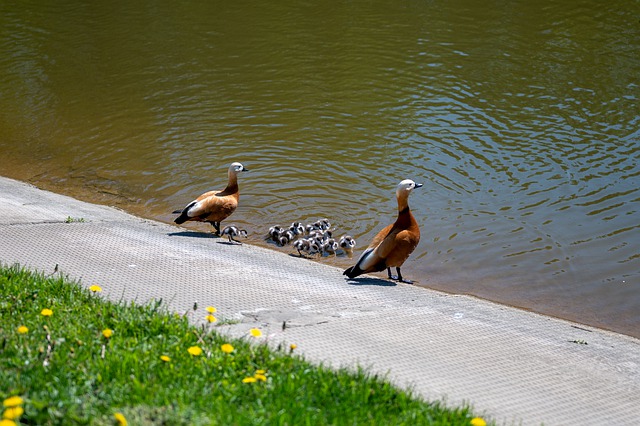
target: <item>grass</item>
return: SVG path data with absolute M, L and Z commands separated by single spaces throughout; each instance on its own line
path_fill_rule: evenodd
M 288 347 L 276 349 L 257 343 L 260 339 L 231 340 L 215 332 L 214 328 L 199 328 L 190 324 L 186 317 L 169 312 L 158 303 L 141 306 L 130 303 L 109 303 L 99 295 L 59 276 L 47 277 L 13 266 L 0 268 L 0 400 L 19 395 L 24 401 L 20 406 L 25 411 L 15 419 L 16 424 L 34 425 L 113 424 L 146 425 L 448 425 L 483 424 L 466 408 L 448 408 L 439 403 L 425 402 L 408 392 L 395 388 L 383 379 L 362 371 L 335 370 L 310 364 Z M 229 343 L 234 350 L 228 354 L 221 348 Z M 17 414 L 4 407 L 5 418 Z

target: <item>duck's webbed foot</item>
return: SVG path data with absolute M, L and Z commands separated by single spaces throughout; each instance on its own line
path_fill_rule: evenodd
M 397 275 L 398 276 L 392 275 L 391 270 L 391 268 L 387 268 L 388 274 L 389 279 L 393 280 L 397 280 L 397 281 L 409 284 L 413 284 L 413 281 L 409 280 L 403 278 L 401 274 L 400 267 L 396 267 Z

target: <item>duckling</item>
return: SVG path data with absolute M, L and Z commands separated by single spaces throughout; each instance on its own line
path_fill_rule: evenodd
M 322 249 L 322 245 L 319 243 L 314 239 L 307 239 L 307 242 L 308 240 L 310 246 L 309 253 L 311 254 L 315 254 L 320 253 Z
M 229 242 L 235 242 L 239 244 L 243 244 L 241 242 L 234 239 L 234 237 L 236 237 L 241 236 L 246 238 L 248 234 L 246 230 L 242 229 L 237 228 L 239 227 L 233 226 L 227 226 L 222 230 L 221 234 L 227 236 L 229 240 Z
M 309 234 L 310 239 L 311 238 L 318 238 L 324 240 L 328 240 L 326 239 L 332 238 L 333 232 L 329 230 L 314 229 Z
M 297 250 L 301 258 L 302 256 L 303 258 L 303 252 L 308 253 L 309 253 L 311 249 L 311 245 L 309 241 L 306 239 L 301 238 L 301 239 L 296 240 L 293 245 Z
M 348 235 L 344 235 L 340 238 L 339 242 L 339 246 L 346 252 L 349 253 L 353 251 L 353 250 L 356 246 L 356 242 L 354 238 L 352 236 Z
M 288 230 L 287 230 L 280 233 L 277 238 L 277 242 L 282 246 L 289 244 L 289 242 L 293 240 L 295 236 L 293 232 Z
M 305 233 L 305 229 L 302 223 L 300 222 L 293 222 L 289 229 L 291 231 L 296 235 L 302 235 Z
M 326 240 L 322 246 L 322 251 L 328 255 L 333 254 L 335 255 L 339 247 L 339 244 L 332 238 L 330 238 Z
M 324 218 L 326 219 L 320 219 L 318 222 L 321 230 L 326 231 L 330 229 L 331 228 L 331 224 L 328 219 Z
M 314 231 L 320 229 L 316 226 L 315 222 L 314 224 L 310 224 L 306 225 L 305 229 L 308 234 L 312 233 Z
M 418 224 L 412 214 L 408 204 L 408 198 L 413 189 L 423 186 L 407 178 L 399 183 L 396 190 L 396 197 L 398 205 L 398 215 L 395 222 L 381 230 L 373 239 L 369 246 L 361 255 L 355 265 L 345 270 L 343 274 L 351 279 L 365 273 L 387 270 L 389 279 L 407 283 L 413 282 L 403 279 L 400 268 L 419 243 L 420 237 L 420 232 Z M 396 267 L 397 276 L 392 276 L 391 267 Z
M 278 225 L 276 225 L 271 227 L 270 226 L 268 234 L 271 239 L 276 240 L 279 234 L 284 231 L 284 228 Z
M 215 235 L 220 235 L 220 223 L 231 215 L 236 210 L 239 200 L 239 190 L 237 178 L 238 173 L 249 171 L 240 162 L 234 162 L 229 166 L 228 173 L 228 182 L 226 188 L 221 191 L 210 191 L 203 194 L 187 205 L 184 209 L 173 211 L 181 214 L 173 221 L 177 224 L 181 224 L 187 221 L 198 221 L 211 223 L 215 230 Z

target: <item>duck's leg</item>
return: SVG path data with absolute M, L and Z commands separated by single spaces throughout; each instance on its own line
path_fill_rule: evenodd
M 220 222 L 213 221 L 209 221 L 210 224 L 214 227 L 215 231 L 214 235 L 220 236 Z
M 413 284 L 413 281 L 409 280 L 407 280 L 403 279 L 403 278 L 400 271 L 400 267 L 396 267 L 397 273 L 397 278 L 399 282 L 401 282 L 409 284 Z
M 398 280 L 398 276 L 396 276 L 392 275 L 391 269 L 389 266 L 387 269 L 388 274 L 388 278 L 391 280 Z M 398 270 L 399 273 L 399 268 L 397 268 Z

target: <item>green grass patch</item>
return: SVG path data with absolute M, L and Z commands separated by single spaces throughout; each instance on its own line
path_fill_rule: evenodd
M 38 425 L 117 424 L 115 413 L 121 413 L 130 425 L 397 425 L 470 425 L 473 416 L 467 408 L 446 408 L 442 404 L 426 402 L 392 386 L 384 379 L 363 371 L 334 370 L 306 362 L 302 357 L 291 354 L 289 348 L 277 349 L 245 340 L 233 340 L 219 334 L 214 329 L 194 327 L 185 317 L 169 312 L 157 303 L 141 306 L 130 303 L 109 303 L 99 295 L 60 277 L 47 277 L 14 267 L 0 267 L 0 399 L 21 396 L 23 412 L 16 420 L 20 424 Z M 201 348 L 202 354 L 192 355 L 188 348 Z M 229 343 L 234 350 L 228 354 L 221 348 Z M 112 330 L 112 336 L 105 337 L 105 329 Z

